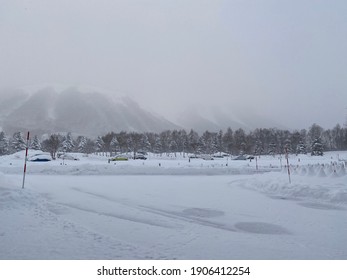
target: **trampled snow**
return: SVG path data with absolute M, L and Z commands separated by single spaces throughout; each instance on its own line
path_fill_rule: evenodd
M 21 189 L 24 160 L 24 151 L 12 155 L 0 157 L 0 259 L 347 259 L 347 197 L 346 152 L 327 153 L 322 157 L 313 157 L 304 155 L 290 156 L 291 184 L 288 177 L 284 157 L 263 156 L 256 161 L 233 160 L 229 158 L 217 158 L 213 160 L 191 159 L 174 154 L 167 156 L 149 155 L 147 160 L 136 160 L 109 162 L 106 156 L 74 154 L 78 161 L 56 159 L 49 162 L 28 162 L 25 187 Z

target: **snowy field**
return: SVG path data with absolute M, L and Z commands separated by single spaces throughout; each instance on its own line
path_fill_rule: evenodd
M 0 259 L 216 259 L 347 259 L 347 171 L 346 166 L 347 152 L 326 153 L 323 157 L 299 156 L 290 156 L 291 172 L 291 184 L 289 181 L 284 158 L 268 156 L 259 158 L 257 171 L 255 160 L 239 161 L 223 158 L 212 161 L 171 156 L 161 157 L 152 155 L 146 160 L 131 160 L 123 162 L 108 162 L 106 157 L 91 155 L 87 157 L 80 154 L 73 154 L 80 160 L 74 161 L 28 162 L 25 187 L 21 189 L 24 160 L 24 151 L 16 154 L 0 157 Z

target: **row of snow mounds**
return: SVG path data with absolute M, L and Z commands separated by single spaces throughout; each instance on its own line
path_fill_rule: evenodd
M 346 176 L 347 174 L 347 170 L 345 165 L 346 164 L 342 163 L 333 162 L 329 164 L 314 164 L 302 165 L 298 166 L 290 165 L 290 170 L 291 174 L 296 175 L 307 176 L 328 177 L 339 177 Z M 284 166 L 284 168 L 282 168 L 282 172 L 287 172 L 287 166 Z

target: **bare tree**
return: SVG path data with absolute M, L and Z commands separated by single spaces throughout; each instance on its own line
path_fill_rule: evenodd
M 56 155 L 58 151 L 61 144 L 61 136 L 57 134 L 52 134 L 49 139 L 44 140 L 42 144 L 42 145 L 44 148 L 44 150 L 50 152 L 52 159 L 56 160 Z

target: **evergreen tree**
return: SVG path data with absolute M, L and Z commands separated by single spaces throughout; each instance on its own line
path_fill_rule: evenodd
M 159 134 L 160 137 L 162 149 L 162 151 L 168 153 L 170 149 L 170 144 L 172 139 L 171 135 L 171 131 L 170 130 L 166 130 Z
M 26 149 L 26 144 L 23 138 L 23 136 L 21 132 L 17 132 L 13 134 L 12 142 L 11 145 L 11 149 L 15 151 L 16 152 Z
M 0 155 L 5 155 L 9 153 L 9 142 L 4 132 L 2 130 L 0 133 Z
M 41 150 L 42 148 L 41 149 L 41 144 L 39 139 L 37 135 L 35 135 L 33 141 L 31 145 L 31 149 L 36 150 Z
M 150 132 L 145 134 L 147 138 L 148 144 L 148 151 L 153 152 L 154 154 L 155 150 L 155 146 L 157 134 L 153 133 L 154 132 Z
M 292 153 L 292 147 L 290 139 L 287 138 L 284 142 L 284 152 L 289 153 L 287 154 Z
M 233 146 L 234 142 L 233 141 L 233 132 L 231 128 L 229 127 L 223 137 L 223 143 L 225 148 L 227 152 L 227 153 L 232 154 Z
M 223 132 L 224 131 L 220 130 L 217 135 L 215 139 L 215 141 L 216 151 L 219 152 L 220 156 L 222 154 L 224 147 L 223 149 L 224 145 L 223 139 L 224 137 Z
M 245 153 L 246 151 L 246 136 L 245 131 L 241 128 L 237 130 L 236 130 L 234 134 L 234 139 L 235 147 L 237 150 L 235 151 L 241 155 Z
M 119 143 L 117 139 L 116 134 L 112 139 L 110 145 L 111 151 L 115 153 L 116 155 L 117 151 L 119 151 Z
M 98 136 L 96 142 L 95 141 L 95 146 L 96 152 L 104 152 L 104 143 L 101 137 L 102 136 Z
M 172 140 L 170 144 L 170 152 L 174 153 L 175 157 L 177 156 L 176 154 L 178 149 L 178 145 L 177 145 L 176 141 Z
M 142 134 L 142 138 L 141 142 L 142 142 L 140 146 L 140 151 L 144 153 L 147 153 L 149 150 L 150 152 L 151 144 L 148 138 L 147 134 Z
M 127 134 L 128 133 L 123 131 L 117 134 L 117 140 L 119 143 L 119 148 L 121 153 L 123 153 L 128 152 L 129 148 L 128 141 L 129 135 Z
M 78 138 L 78 140 L 77 151 L 81 153 L 86 153 L 87 139 L 86 137 L 82 136 Z
M 262 142 L 260 140 L 256 140 L 254 150 L 254 155 L 261 155 L 263 152 Z
M 276 143 L 272 142 L 269 144 L 269 148 L 268 153 L 269 155 L 273 155 L 273 157 L 276 153 Z
M 297 146 L 296 150 L 296 154 L 306 154 L 306 147 L 304 142 L 302 141 L 301 140 Z
M 159 135 L 156 135 L 155 139 L 154 152 L 155 153 L 163 154 L 162 153 L 163 151 L 160 137 Z
M 314 123 L 310 128 L 307 134 L 307 146 L 312 148 L 313 147 L 312 145 L 317 139 L 321 139 L 321 137 L 323 133 L 323 128 L 318 125 Z
M 64 139 L 62 143 L 62 150 L 65 152 L 72 152 L 74 147 L 74 145 L 71 133 L 67 133 L 66 137 L 64 137 Z
M 316 138 L 313 142 L 311 148 L 311 155 L 314 156 L 323 156 L 323 146 L 321 142 L 320 138 Z
M 198 133 L 193 130 L 192 129 L 188 135 L 188 144 L 189 152 L 196 154 L 197 154 L 199 147 L 199 137 Z

